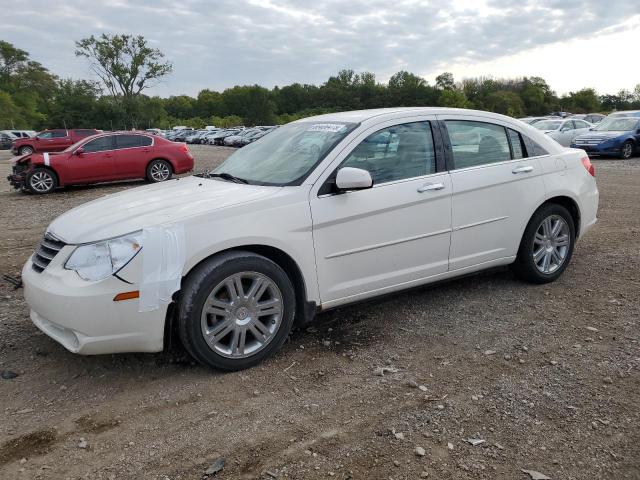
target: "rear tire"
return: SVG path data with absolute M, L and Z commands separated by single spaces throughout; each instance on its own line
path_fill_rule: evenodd
M 28 174 L 26 181 L 26 187 L 32 194 L 44 194 L 51 193 L 58 185 L 58 180 L 56 174 L 52 171 L 46 168 L 36 168 Z
M 553 282 L 562 274 L 567 267 L 571 259 L 575 241 L 575 226 L 572 216 L 566 208 L 558 204 L 550 203 L 541 206 L 533 215 L 526 228 L 520 245 L 516 260 L 512 267 L 517 276 L 526 281 L 539 284 Z
M 288 276 L 280 266 L 265 257 L 247 251 L 232 251 L 211 258 L 205 261 L 189 274 L 183 285 L 178 312 L 179 335 L 186 350 L 195 359 L 204 365 L 226 371 L 236 371 L 254 366 L 278 351 L 289 335 L 295 316 L 295 291 Z
M 622 159 L 629 159 L 633 156 L 634 152 L 634 145 L 632 141 L 627 140 L 623 145 L 622 147 L 622 151 L 621 155 Z
M 152 160 L 147 167 L 146 174 L 147 179 L 149 182 L 156 183 L 168 180 L 171 178 L 173 171 L 172 167 L 170 163 L 164 160 L 160 159 Z

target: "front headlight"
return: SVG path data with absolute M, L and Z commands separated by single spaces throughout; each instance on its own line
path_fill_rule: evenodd
M 65 269 L 74 270 L 79 276 L 85 280 L 96 281 L 106 278 L 122 269 L 142 248 L 141 240 L 142 236 L 142 232 L 136 232 L 124 236 L 91 244 L 83 245 L 76 248 L 65 264 Z

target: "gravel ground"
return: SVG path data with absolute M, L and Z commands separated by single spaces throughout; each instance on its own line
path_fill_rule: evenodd
M 84 357 L 72 355 L 31 325 L 21 291 L 0 282 L 0 370 L 17 372 L 18 378 L 0 380 L 0 479 L 200 479 L 217 458 L 225 458 L 225 465 L 215 478 L 238 479 L 253 478 L 524 479 L 536 477 L 521 470 L 538 471 L 553 479 L 640 479 L 640 333 L 640 160 L 595 160 L 601 199 L 599 224 L 578 244 L 571 264 L 559 282 L 544 286 L 524 285 L 503 269 L 322 314 L 311 328 L 294 333 L 279 355 L 254 369 L 225 375 L 194 365 L 177 346 L 167 353 Z M 43 197 L 18 194 L 1 181 L 0 273 L 16 275 L 40 239 L 47 224 L 67 209 L 97 197 L 141 184 L 137 182 L 72 188 Z M 229 148 L 193 147 L 198 169 L 217 164 L 229 154 Z M 0 174 L 9 173 L 9 153 L 0 151 Z

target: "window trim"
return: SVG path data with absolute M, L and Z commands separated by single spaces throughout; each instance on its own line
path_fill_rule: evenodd
M 322 181 L 317 193 L 317 197 L 321 198 L 349 193 L 357 193 L 357 191 L 353 192 L 336 192 L 332 191 L 326 192 L 325 190 L 334 184 L 337 173 L 352 152 L 368 137 L 381 131 L 401 125 L 413 123 L 428 123 L 431 131 L 432 140 L 434 148 L 434 163 L 435 171 L 427 174 L 413 177 L 398 179 L 376 184 L 374 183 L 371 188 L 381 187 L 410 181 L 421 178 L 427 178 L 436 175 L 440 175 L 445 172 L 444 150 L 444 146 L 437 123 L 437 119 L 431 115 L 429 118 L 418 118 L 412 117 L 399 118 L 393 119 L 394 123 L 381 122 L 368 128 L 354 139 L 341 153 L 348 148 L 347 152 L 335 167 L 329 167 L 331 173 Z
M 447 165 L 447 172 L 465 171 L 471 169 L 481 168 L 496 165 L 502 165 L 520 161 L 547 157 L 551 154 L 543 147 L 536 143 L 514 125 L 510 125 L 506 122 L 497 123 L 491 119 L 480 117 L 469 118 L 466 116 L 442 115 L 438 117 L 438 122 L 440 129 L 440 133 L 444 140 L 444 149 Z M 510 129 L 520 134 L 528 156 L 518 159 L 514 159 L 498 162 L 488 163 L 462 168 L 455 168 L 452 147 L 445 122 L 448 121 L 465 121 L 483 123 L 487 123 L 502 127 L 506 129 Z M 536 145 L 546 153 L 540 155 L 533 155 Z M 506 131 L 508 140 L 510 138 Z

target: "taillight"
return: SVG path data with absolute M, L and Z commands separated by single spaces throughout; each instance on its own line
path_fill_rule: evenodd
M 580 160 L 585 168 L 591 176 L 595 177 L 595 169 L 593 165 L 590 161 L 589 157 L 584 157 Z

